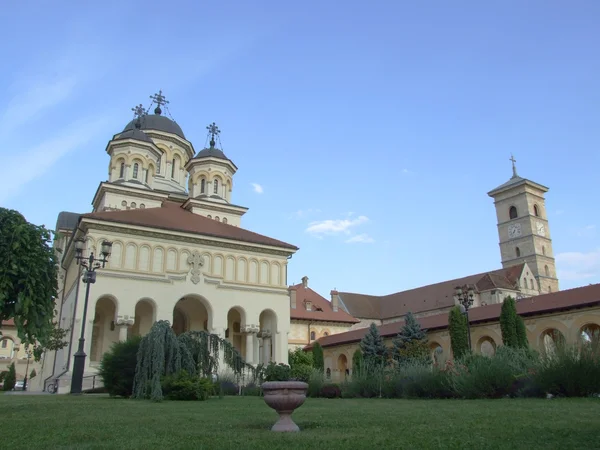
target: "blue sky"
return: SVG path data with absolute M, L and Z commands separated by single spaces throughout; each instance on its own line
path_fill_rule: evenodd
M 238 165 L 232 202 L 250 207 L 242 226 L 301 247 L 289 263 L 289 284 L 308 274 L 311 287 L 327 297 L 330 289 L 376 294 L 385 294 L 500 267 L 495 211 L 487 192 L 511 177 L 510 153 L 516 156 L 519 174 L 549 187 L 547 206 L 561 289 L 600 282 L 600 208 L 598 204 L 600 153 L 600 61 L 598 57 L 600 1 L 508 1 L 498 2 L 355 2 L 102 2 L 102 6 L 38 1 L 35 6 L 15 2 L 5 5 L 0 54 L 4 69 L 0 72 L 0 132 L 3 136 L 0 205 L 20 210 L 30 221 L 53 228 L 59 211 L 87 212 L 98 184 L 108 177 L 107 141 L 132 118 L 131 109 L 161 88 L 170 101 L 170 111 L 198 151 L 205 143 L 207 123 L 219 124 L 224 152 Z

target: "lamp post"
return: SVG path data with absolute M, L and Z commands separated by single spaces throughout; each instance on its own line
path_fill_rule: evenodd
M 32 352 L 26 349 L 26 354 L 27 362 L 24 380 L 23 385 L 23 391 L 27 391 L 28 371 L 29 365 L 32 354 Z
M 92 251 L 89 257 L 84 257 L 85 242 L 82 238 L 75 241 L 76 263 L 84 268 L 83 282 L 87 284 L 86 289 L 80 337 L 77 351 L 74 355 L 73 374 L 71 384 L 71 394 L 81 394 L 86 355 L 84 351 L 86 317 L 87 313 L 90 287 L 96 280 L 96 269 L 105 267 L 111 252 L 112 243 L 104 240 L 101 245 L 101 252 L 102 258 L 96 258 Z
M 468 340 L 469 350 L 472 350 L 469 315 L 468 312 L 470 307 L 473 305 L 473 299 L 475 292 L 473 286 L 469 285 L 465 285 L 463 286 L 457 286 L 455 289 L 455 296 L 460 304 L 462 312 L 465 314 L 467 322 Z

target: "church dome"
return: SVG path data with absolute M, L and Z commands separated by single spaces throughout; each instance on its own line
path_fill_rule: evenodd
M 155 114 L 151 115 L 145 115 L 141 117 L 141 130 L 155 130 L 173 134 L 185 139 L 185 136 L 180 126 L 172 120 L 159 114 Z M 135 123 L 137 119 L 132 119 L 126 126 L 123 131 L 135 130 Z
M 153 143 L 152 139 L 148 136 L 142 131 L 136 128 L 132 128 L 134 129 L 129 129 L 116 135 L 112 140 L 117 140 L 132 139 L 144 142 Z
M 211 148 L 206 148 L 197 153 L 195 157 L 193 158 L 198 158 L 211 157 L 228 160 L 228 159 L 223 152 L 219 149 L 214 147 L 209 147 Z

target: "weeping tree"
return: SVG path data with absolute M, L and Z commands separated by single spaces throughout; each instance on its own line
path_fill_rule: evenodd
M 219 369 L 219 354 L 222 350 L 225 364 L 233 371 L 236 377 L 242 377 L 247 373 L 254 377 L 256 376 L 255 368 L 245 362 L 235 347 L 228 341 L 205 331 L 190 331 L 176 336 L 168 321 L 162 320 L 155 323 L 148 334 L 142 338 L 138 352 L 133 389 L 133 398 L 144 399 L 149 398 L 155 401 L 163 400 L 163 394 L 161 384 L 161 378 L 185 370 L 189 375 L 204 377 L 209 377 Z

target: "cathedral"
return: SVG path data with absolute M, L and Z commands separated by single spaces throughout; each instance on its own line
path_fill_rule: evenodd
M 336 380 L 350 374 L 352 355 L 370 324 L 375 323 L 388 343 L 397 334 L 407 313 L 412 312 L 427 332 L 433 358 L 452 357 L 447 326 L 448 310 L 461 303 L 460 292 L 470 293 L 468 316 L 472 332 L 471 340 L 474 351 L 492 355 L 502 342 L 498 319 L 502 302 L 508 295 L 516 299 L 518 312 L 524 317 L 532 348 L 549 349 L 559 334 L 570 341 L 600 329 L 600 284 L 560 292 L 545 201 L 547 187 L 518 175 L 513 157 L 511 178 L 488 193 L 495 203 L 501 262 L 501 268 L 383 296 L 332 290 L 328 300 L 310 288 L 307 275 L 298 285 L 287 286 L 288 262 L 299 249 L 291 244 L 244 229 L 241 219 L 248 209 L 233 202 L 234 177 L 238 167 L 220 148 L 220 131 L 215 122 L 207 126 L 208 146 L 197 152 L 178 124 L 162 113 L 168 102 L 159 90 L 150 109 L 133 108 L 134 118 L 107 142 L 108 178 L 97 186 L 90 213 L 61 212 L 57 217 L 55 246 L 60 262 L 56 318 L 61 328 L 68 330 L 68 345 L 62 350 L 46 353 L 41 364 L 33 363 L 18 339 L 13 323 L 3 323 L 0 350 L 0 367 L 16 361 L 18 379 L 22 379 L 31 362 L 38 374 L 30 389 L 69 392 L 75 354 L 80 337 L 84 337 L 84 390 L 102 385 L 97 371 L 102 357 L 112 344 L 135 335 L 144 336 L 157 320 L 169 320 L 176 335 L 189 330 L 206 330 L 230 341 L 250 364 L 288 362 L 288 350 L 309 349 L 316 340 L 324 347 L 327 373 Z M 86 283 L 82 261 L 91 255 L 101 259 L 92 283 Z

